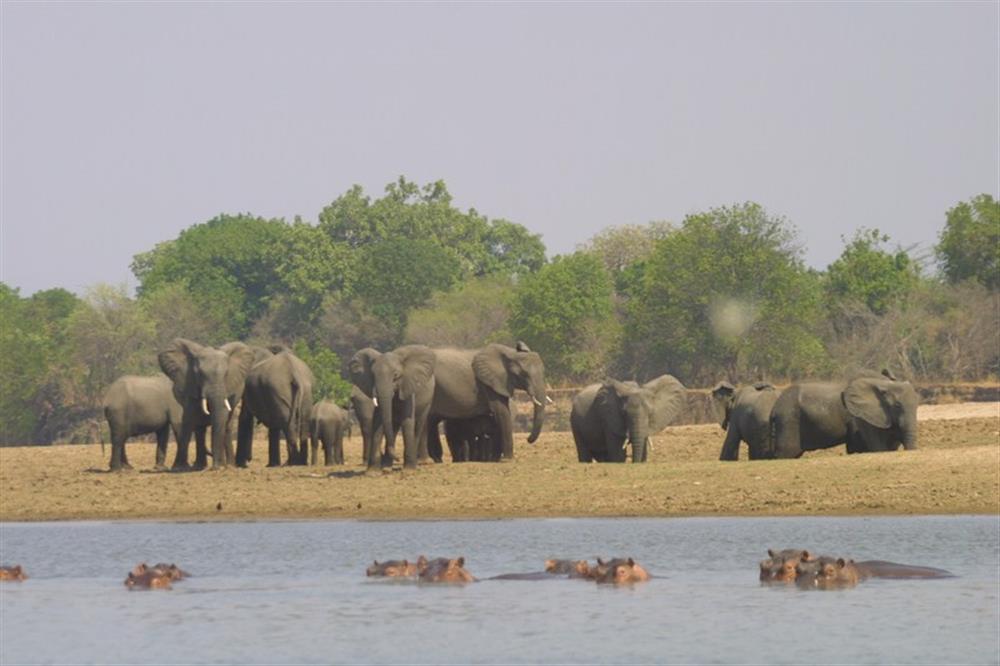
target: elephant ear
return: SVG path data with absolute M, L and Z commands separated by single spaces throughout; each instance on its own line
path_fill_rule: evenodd
M 525 342 L 521 341 L 517 341 L 515 347 L 516 351 L 523 352 L 530 352 L 531 350 L 529 346 Z
M 712 389 L 711 394 L 712 400 L 711 404 L 712 410 L 723 429 L 727 428 L 731 403 L 735 392 L 735 387 L 727 381 L 721 381 Z
M 891 415 L 888 410 L 884 397 L 886 389 L 887 380 L 868 377 L 861 377 L 850 382 L 843 394 L 843 400 L 846 408 L 851 415 L 864 421 L 875 427 L 885 429 L 891 425 Z
M 472 362 L 473 371 L 478 381 L 482 383 L 498 394 L 508 398 L 511 396 L 513 389 L 506 366 L 506 361 L 513 350 L 507 351 L 509 349 L 497 344 L 490 344 L 474 356 Z
M 665 374 L 641 386 L 643 393 L 650 406 L 650 433 L 657 433 L 671 423 L 687 404 L 686 389 L 673 375 Z
M 163 372 L 170 377 L 176 387 L 183 387 L 187 384 L 190 367 L 192 352 L 202 347 L 198 344 L 184 338 L 175 338 L 166 349 L 158 353 L 158 362 Z
M 399 393 L 401 399 L 405 399 L 413 395 L 422 388 L 427 386 L 433 379 L 436 362 L 436 355 L 430 348 L 422 345 L 412 345 L 398 349 L 395 353 L 399 355 L 402 362 L 402 370 L 399 380 Z
M 370 398 L 374 396 L 374 377 L 371 369 L 372 365 L 382 354 L 374 349 L 369 347 L 358 351 L 350 360 L 348 366 L 349 375 L 353 384 L 360 389 L 360 391 Z
M 243 343 L 236 342 L 226 344 L 221 348 L 228 354 L 228 366 L 226 376 L 226 390 L 228 395 L 238 395 L 242 394 L 246 378 L 255 361 L 255 354 L 254 349 Z

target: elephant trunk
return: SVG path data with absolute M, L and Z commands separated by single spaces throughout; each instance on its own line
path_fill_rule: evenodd
M 905 450 L 915 450 L 917 447 L 917 439 L 918 429 L 916 421 L 914 420 L 902 426 L 902 442 Z
M 229 422 L 230 411 L 225 407 L 225 397 L 207 398 L 211 425 L 211 450 L 213 458 L 212 467 L 220 467 L 228 465 L 227 444 L 226 440 Z
M 645 462 L 647 453 L 646 449 L 649 439 L 649 429 L 647 421 L 641 410 L 633 409 L 628 409 L 626 415 L 628 434 L 628 441 L 632 446 L 632 462 Z
M 544 380 L 540 377 L 532 377 L 528 392 L 532 399 L 534 408 L 532 426 L 527 442 L 534 443 L 539 437 L 544 421 L 546 404 L 551 403 L 551 399 L 547 397 L 546 393 Z
M 393 426 L 393 400 L 395 392 L 395 387 L 392 377 L 381 374 L 375 379 L 375 396 L 377 400 L 377 409 L 381 417 L 385 442 L 385 456 L 393 456 L 394 450 L 395 430 Z M 379 442 L 373 437 L 368 463 L 369 467 L 377 466 L 379 462 L 379 455 L 380 449 Z

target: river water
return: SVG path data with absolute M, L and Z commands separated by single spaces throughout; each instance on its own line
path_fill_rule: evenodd
M 996 515 L 951 517 L 587 519 L 421 522 L 365 522 L 343 521 L 207 523 L 112 522 L 0 524 L 0 561 L 22 564 L 32 578 L 22 583 L 0 583 L 0 660 L 1 664 L 38 663 L 865 663 L 997 664 L 1000 658 L 1000 521 Z M 370 561 L 421 555 L 466 557 L 468 568 L 479 577 L 540 570 L 545 558 L 632 555 L 657 577 L 648 583 L 620 589 L 577 580 L 493 581 L 441 586 L 367 579 L 363 573 Z M 763 587 L 757 581 L 757 564 L 768 548 L 805 547 L 817 552 L 941 567 L 958 575 L 945 580 L 874 580 L 843 591 L 803 591 L 790 587 Z M 122 583 L 128 570 L 138 562 L 173 561 L 194 575 L 168 591 L 129 592 Z

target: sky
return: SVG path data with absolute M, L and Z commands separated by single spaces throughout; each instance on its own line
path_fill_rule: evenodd
M 843 241 L 861 227 L 878 228 L 898 244 L 927 254 L 935 243 L 949 208 L 982 192 L 1000 197 L 1000 3 L 496 3 L 411 4 L 285 3 L 23 3 L 4 0 L 0 8 L 0 280 L 26 294 L 57 286 L 80 293 L 97 283 L 137 285 L 129 269 L 133 256 L 223 212 L 315 221 L 320 210 L 356 183 L 374 197 L 401 175 L 421 184 L 444 179 L 458 206 L 516 222 L 541 235 L 550 255 L 571 251 L 605 227 L 682 218 L 709 209 L 753 200 L 796 226 L 807 264 L 822 270 L 842 252 Z

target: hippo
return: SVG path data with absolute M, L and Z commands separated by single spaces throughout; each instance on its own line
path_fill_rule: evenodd
M 800 561 L 796 568 L 796 584 L 805 588 L 832 589 L 852 587 L 862 580 L 862 576 L 853 560 L 823 556 L 810 561 Z
M 171 580 L 170 576 L 165 573 L 158 573 L 154 570 L 149 570 L 140 575 L 136 575 L 132 572 L 129 572 L 128 576 L 124 582 L 125 586 L 131 590 L 140 589 L 172 589 Z
M 131 572 L 135 577 L 140 577 L 149 573 L 166 576 L 172 581 L 180 580 L 189 577 L 189 573 L 181 569 L 174 564 L 158 563 L 150 567 L 144 562 L 137 565 Z
M 650 577 L 647 571 L 631 558 L 616 558 L 606 562 L 598 559 L 597 573 L 593 576 L 599 584 L 627 584 L 648 581 Z
M 473 575 L 464 568 L 465 560 L 463 556 L 455 559 L 443 558 L 437 558 L 428 562 L 426 567 L 419 574 L 419 580 L 423 582 L 452 582 L 463 583 L 477 581 Z
M 796 578 L 796 566 L 801 562 L 811 562 L 814 558 L 807 550 L 789 549 L 778 551 L 768 549 L 768 558 L 760 562 L 760 572 L 759 577 L 762 582 L 794 582 Z
M 924 578 L 949 578 L 955 576 L 951 572 L 937 568 L 902 564 L 878 560 L 869 560 L 854 563 L 862 578 L 878 578 L 901 579 Z
M 417 577 L 427 566 L 428 562 L 427 558 L 421 555 L 416 562 L 412 563 L 405 559 L 401 560 L 391 560 L 380 563 L 375 559 L 373 565 L 367 568 L 366 575 L 370 577 L 405 577 L 410 578 Z
M 7 581 L 22 581 L 28 578 L 27 577 L 21 565 L 16 565 L 12 566 L 0 566 L 0 580 Z
M 648 581 L 651 577 L 644 568 L 630 558 L 614 558 L 608 561 L 597 558 L 598 566 L 589 570 L 589 577 L 600 583 L 623 584 Z
M 570 575 L 572 577 L 586 577 L 589 571 L 589 566 L 587 560 L 551 559 L 545 561 L 545 572 L 552 574 Z

